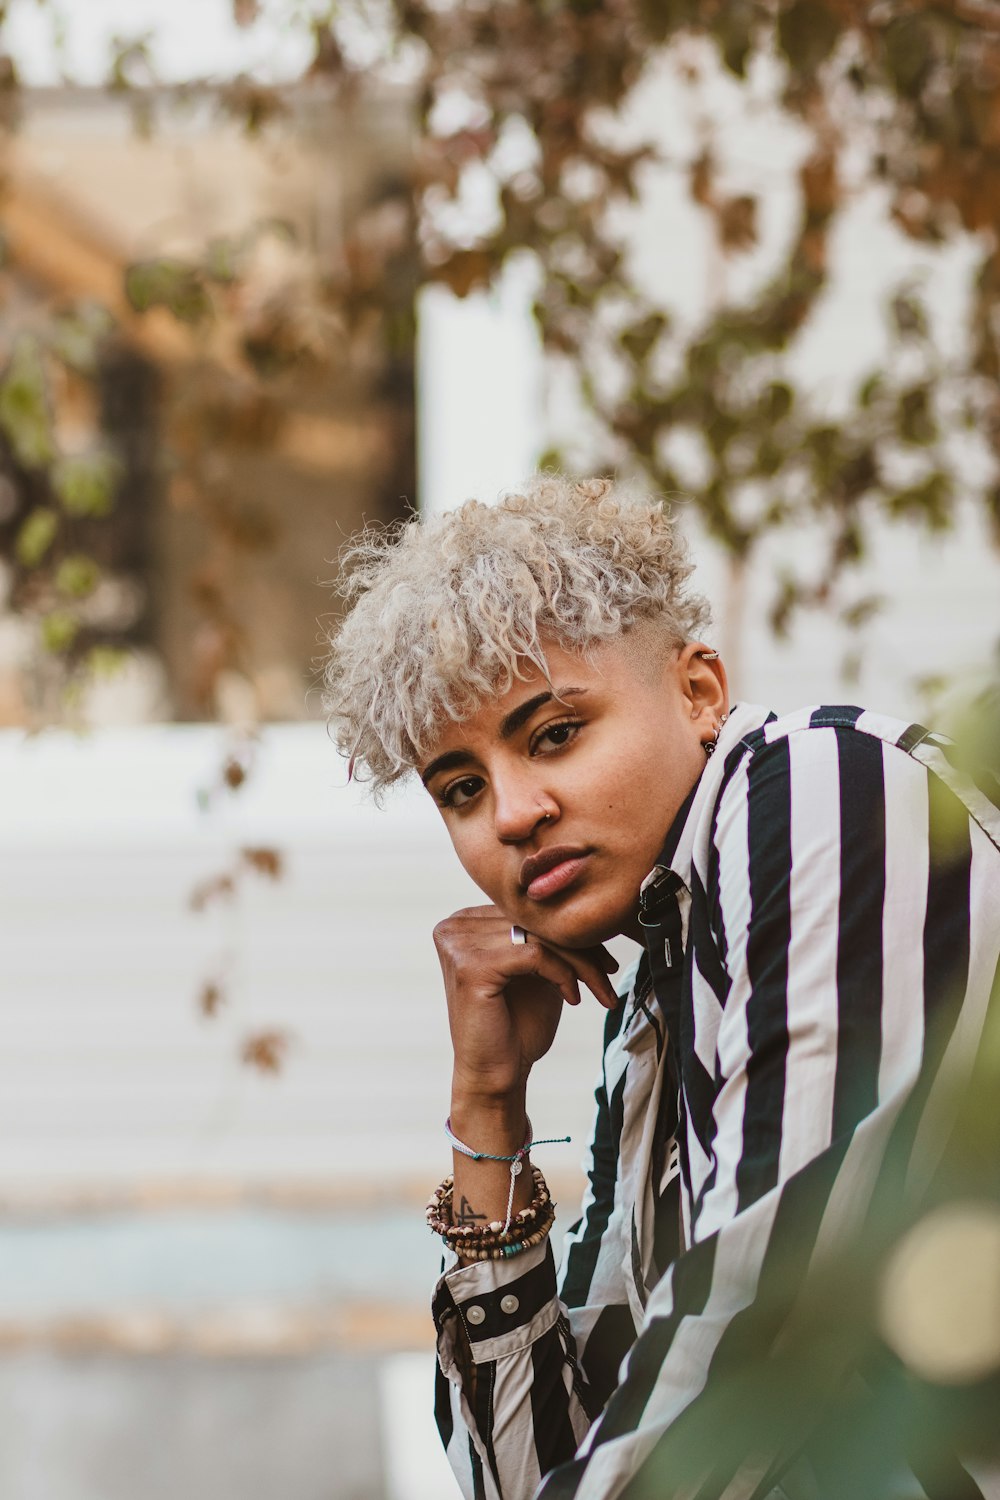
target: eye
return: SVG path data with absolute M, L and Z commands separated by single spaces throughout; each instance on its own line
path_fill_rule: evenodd
M 473 776 L 466 776 L 449 783 L 443 790 L 439 798 L 440 804 L 445 807 L 457 808 L 463 806 L 477 794 L 482 785 L 481 778 Z
M 547 748 L 560 749 L 572 741 L 582 726 L 581 721 L 576 719 L 568 719 L 549 723 L 540 728 L 532 739 L 530 746 L 531 753 L 534 754 Z

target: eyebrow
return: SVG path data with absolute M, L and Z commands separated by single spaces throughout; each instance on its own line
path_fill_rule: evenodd
M 589 689 L 582 687 L 567 687 L 559 691 L 546 690 L 523 702 L 504 717 L 499 727 L 499 738 L 504 741 L 511 739 L 531 718 L 540 707 L 553 700 L 560 701 L 586 694 Z M 472 751 L 460 748 L 446 752 L 432 760 L 421 774 L 421 781 L 426 786 L 433 777 L 443 771 L 452 769 L 468 762 L 472 757 Z

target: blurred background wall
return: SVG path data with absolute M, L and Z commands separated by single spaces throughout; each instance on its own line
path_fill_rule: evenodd
M 0 810 L 0 1490 L 14 1500 L 118 1500 L 175 1495 L 328 1500 L 451 1494 L 430 1427 L 428 1293 L 437 1264 L 420 1205 L 442 1172 L 449 1047 L 429 929 L 474 897 L 425 798 L 403 790 L 379 812 L 348 782 L 324 728 L 316 681 L 340 547 L 356 528 L 498 494 L 540 463 L 620 474 L 671 498 L 695 548 L 737 695 L 777 707 L 854 698 L 903 716 L 947 715 L 947 685 L 988 671 L 1000 632 L 998 524 L 997 32 L 971 14 L 860 22 L 832 3 L 733 7 L 477 4 L 343 7 L 93 0 L 85 14 L 13 0 L 3 21 L 0 318 Z M 535 1083 L 533 1117 L 574 1142 L 544 1161 L 569 1220 L 578 1194 L 601 1018 L 570 1014 Z

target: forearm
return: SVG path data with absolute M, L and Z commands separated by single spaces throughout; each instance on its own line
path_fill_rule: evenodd
M 463 1260 L 442 1278 L 434 1298 L 441 1380 L 437 1419 L 449 1458 L 465 1494 L 503 1500 L 527 1500 L 551 1465 L 569 1460 L 590 1424 L 566 1313 L 558 1299 L 551 1247 L 545 1242 L 502 1260 Z M 472 1159 L 455 1150 L 454 1218 L 480 1232 L 530 1204 L 533 1178 L 526 1157 L 511 1186 L 510 1162 Z M 489 1101 L 457 1088 L 453 1095 L 451 1130 L 464 1143 L 492 1156 L 513 1157 L 524 1145 L 528 1132 L 523 1093 Z
M 548 1468 L 571 1457 L 589 1426 L 569 1323 L 557 1295 L 555 1269 L 547 1237 L 553 1209 L 523 1150 L 529 1131 L 525 1106 L 526 1081 L 533 1065 L 550 1048 L 564 1003 L 577 1004 L 582 981 L 610 1008 L 618 1002 L 606 973 L 615 963 L 602 949 L 568 953 L 548 947 L 530 934 L 512 942 L 510 920 L 496 908 L 477 908 L 454 914 L 434 930 L 442 966 L 455 1060 L 451 1108 L 451 1132 L 469 1150 L 455 1150 L 453 1190 L 429 1203 L 429 1218 L 459 1259 L 440 1279 L 433 1299 L 441 1377 L 436 1406 L 439 1431 L 465 1495 L 527 1500 Z M 501 1234 L 508 1219 L 528 1210 L 514 1232 Z M 471 1249 L 465 1261 L 456 1247 L 463 1243 Z M 472 1239 L 485 1259 L 472 1258 Z M 435 1208 L 450 1199 L 437 1223 Z
M 520 1171 L 515 1174 L 513 1200 L 511 1205 L 511 1161 L 485 1159 L 474 1160 L 462 1152 L 453 1150 L 453 1222 L 481 1229 L 492 1223 L 505 1222 L 510 1204 L 512 1214 L 527 1206 L 532 1197 L 532 1179 L 529 1158 L 523 1158 Z M 485 1099 L 456 1086 L 452 1093 L 450 1117 L 453 1134 L 468 1147 L 489 1157 L 512 1157 L 524 1146 L 528 1132 L 524 1090 L 496 1100 Z

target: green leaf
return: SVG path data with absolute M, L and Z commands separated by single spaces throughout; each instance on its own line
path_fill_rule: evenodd
M 833 556 L 835 563 L 839 566 L 855 564 L 861 561 L 865 554 L 864 536 L 856 519 L 852 519 L 845 522 L 841 527 L 833 545 Z
M 742 79 L 746 76 L 746 64 L 753 47 L 753 7 L 745 3 L 735 3 L 731 1 L 722 7 L 715 27 L 716 37 L 725 67 L 736 76 Z
M 954 488 L 950 476 L 940 470 L 936 470 L 921 482 L 898 491 L 888 497 L 888 508 L 891 516 L 916 515 L 931 531 L 941 531 L 949 529 L 953 523 L 952 505 L 954 497 Z
M 843 608 L 841 616 L 843 622 L 849 629 L 859 629 L 867 623 L 883 610 L 887 602 L 884 596 L 872 594 L 864 596 L 853 603 Z
M 637 10 L 639 22 L 648 41 L 655 44 L 664 42 L 671 33 L 683 19 L 683 7 L 670 0 L 638 0 Z
M 877 485 L 879 477 L 877 455 L 871 444 L 864 443 L 842 462 L 839 475 L 839 497 L 850 504 L 856 501 Z
M 929 386 L 922 384 L 908 389 L 900 398 L 897 414 L 897 431 L 900 437 L 908 443 L 917 446 L 927 446 L 937 438 L 938 431 L 931 407 Z
M 25 467 L 31 469 L 45 468 L 52 460 L 55 452 L 51 423 L 47 386 L 40 348 L 36 339 L 25 335 L 16 340 L 9 363 L 0 383 L 0 427 L 7 438 L 18 461 Z
M 54 467 L 52 477 L 53 488 L 65 512 L 73 517 L 99 517 L 107 515 L 113 509 L 117 487 L 121 477 L 121 462 L 113 455 L 103 450 L 64 458 Z
M 858 390 L 857 399 L 858 405 L 864 409 L 868 409 L 881 392 L 883 383 L 881 373 L 874 372 L 863 381 Z
M 771 478 L 778 473 L 782 466 L 786 456 L 785 451 L 770 436 L 765 436 L 761 441 L 757 449 L 754 464 L 755 471 L 760 477 Z
M 131 305 L 139 312 L 145 312 L 156 306 L 163 306 L 179 321 L 192 325 L 198 324 L 210 314 L 212 305 L 200 272 L 194 266 L 168 257 L 132 264 L 125 273 L 125 291 Z
M 838 427 L 827 423 L 822 423 L 810 429 L 804 439 L 803 446 L 809 453 L 812 460 L 814 475 L 824 489 L 832 482 L 839 464 L 840 452 L 840 432 Z
M 794 391 L 786 382 L 771 382 L 764 393 L 763 408 L 763 415 L 765 420 L 772 423 L 779 422 L 788 415 L 792 408 L 795 398 Z
M 821 0 L 794 0 L 778 14 L 778 44 L 785 54 L 794 73 L 811 75 L 830 55 L 843 32 L 843 26 Z
M 84 302 L 71 311 L 53 318 L 49 329 L 48 340 L 52 352 L 68 367 L 88 376 L 95 374 L 102 347 L 114 329 L 114 321 L 107 309 L 97 302 Z
M 899 92 L 911 97 L 918 93 L 933 67 L 935 50 L 933 33 L 925 18 L 918 14 L 902 16 L 892 21 L 885 29 L 882 40 L 884 57 L 888 73 Z
M 668 326 L 668 319 L 663 312 L 655 312 L 642 319 L 624 328 L 619 335 L 619 344 L 636 364 L 641 365 L 646 361 L 659 338 Z
M 923 339 L 927 337 L 929 330 L 925 307 L 915 293 L 901 291 L 892 298 L 890 306 L 893 322 L 897 333 L 904 338 L 913 337 Z
M 778 589 L 769 611 L 769 622 L 774 633 L 780 640 L 788 637 L 791 618 L 801 599 L 801 590 L 795 579 L 784 572 L 779 579 Z
M 207 280 L 224 285 L 232 284 L 238 276 L 244 246 L 240 241 L 228 236 L 221 236 L 210 240 L 206 248 L 204 262 L 204 273 Z
M 40 565 L 55 538 L 58 528 L 58 518 L 56 513 L 51 507 L 36 507 L 27 516 L 19 529 L 15 544 L 15 553 L 19 562 L 26 568 L 34 568 Z
M 45 615 L 41 621 L 41 637 L 44 648 L 54 654 L 63 653 L 71 647 L 79 631 L 79 621 L 67 611 L 56 609 Z
M 727 413 L 718 408 L 714 415 L 705 427 L 704 434 L 709 447 L 716 459 L 720 459 L 738 432 L 738 423 Z
M 87 672 L 96 679 L 111 679 L 120 673 L 129 661 L 129 651 L 102 644 L 91 648 L 86 657 L 85 666 Z
M 155 35 L 151 30 L 131 37 L 118 34 L 112 35 L 110 43 L 111 54 L 108 72 L 107 87 L 113 93 L 125 93 L 149 85 L 155 78 L 152 62 L 152 43 Z
M 54 579 L 59 592 L 73 598 L 83 598 L 93 593 L 99 582 L 101 574 L 98 564 L 91 558 L 83 554 L 74 554 L 64 558 L 59 565 Z

